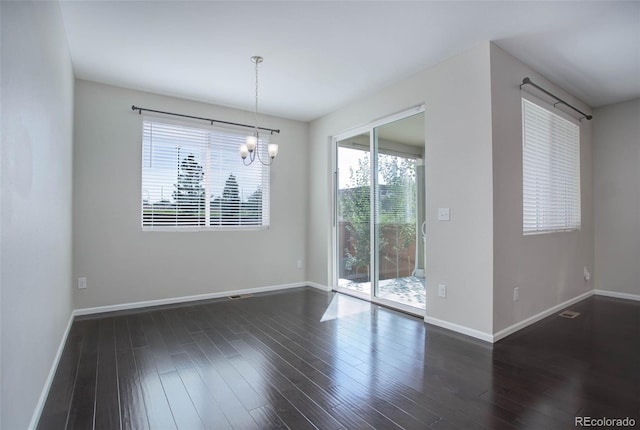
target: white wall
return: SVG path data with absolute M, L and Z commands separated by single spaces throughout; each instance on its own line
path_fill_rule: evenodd
M 595 242 L 595 289 L 634 295 L 640 299 L 640 108 L 640 98 L 635 100 L 595 109 L 593 123 L 593 144 Z
M 87 290 L 75 290 L 75 307 L 83 308 L 179 297 L 301 282 L 306 279 L 305 269 L 296 269 L 296 259 L 305 259 L 305 232 L 307 228 L 307 124 L 273 117 L 260 117 L 260 125 L 283 130 L 277 138 L 281 152 L 272 167 L 271 180 L 271 226 L 268 230 L 252 231 L 218 231 L 194 233 L 141 232 L 141 116 L 130 109 L 133 104 L 147 108 L 252 124 L 252 113 L 89 82 L 76 80 L 74 170 L 74 277 L 87 277 Z
M 433 68 L 420 73 L 312 122 L 310 129 L 310 189 L 308 243 L 307 256 L 314 264 L 308 270 L 309 281 L 331 286 L 332 225 L 331 154 L 330 136 L 354 127 L 422 103 L 426 105 L 426 143 L 427 259 L 427 321 L 454 324 L 480 335 L 490 335 L 492 331 L 493 240 L 491 130 L 489 46 L 488 41 Z M 451 222 L 437 222 L 437 207 L 451 207 Z M 448 298 L 438 298 L 435 286 L 439 283 L 448 285 Z
M 0 427 L 4 429 L 23 429 L 28 427 L 47 378 L 72 311 L 71 278 L 72 262 L 72 157 L 73 75 L 58 2 L 1 2 L 2 123 L 1 240 L 1 403 L 2 417 Z
M 524 64 L 492 44 L 491 49 L 491 82 L 493 141 L 493 186 L 494 300 L 494 333 L 593 289 L 592 283 L 584 281 L 583 272 L 584 265 L 593 273 L 594 262 L 592 193 L 591 121 L 583 120 L 580 126 L 582 227 L 580 231 L 523 236 L 522 231 L 522 161 L 521 94 L 519 86 L 523 78 L 528 76 L 536 83 L 588 113 L 589 107 L 565 92 Z M 519 301 L 513 302 L 513 288 L 519 287 Z

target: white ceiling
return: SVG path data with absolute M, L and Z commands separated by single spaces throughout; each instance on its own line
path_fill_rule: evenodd
M 483 41 L 492 41 L 589 105 L 596 107 L 640 97 L 640 2 L 507 2 L 345 1 L 259 1 L 255 2 L 235 1 L 62 1 L 61 7 L 75 73 L 78 78 L 249 110 L 253 110 L 254 70 L 249 58 L 254 54 L 266 57 L 260 68 L 260 112 L 306 121 L 322 116 L 358 98 L 434 65 Z

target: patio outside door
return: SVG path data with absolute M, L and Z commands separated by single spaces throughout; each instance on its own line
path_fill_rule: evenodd
M 335 270 L 337 290 L 369 300 L 401 309 L 414 314 L 423 315 L 425 307 L 424 250 L 425 244 L 422 233 L 421 226 L 424 221 L 424 167 L 422 162 L 424 150 L 424 113 L 413 111 L 406 115 L 359 130 L 351 136 L 341 137 L 336 142 L 336 201 Z

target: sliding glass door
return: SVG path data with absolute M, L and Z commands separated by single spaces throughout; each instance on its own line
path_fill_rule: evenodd
M 342 136 L 336 140 L 336 178 L 335 269 L 337 290 L 376 302 L 396 307 L 417 314 L 423 314 L 425 309 L 424 252 L 425 243 L 421 228 L 424 218 L 424 112 L 414 112 L 361 129 L 351 135 Z
M 371 161 L 369 146 L 370 139 L 367 132 L 344 141 L 338 142 L 337 151 L 338 168 L 337 183 L 337 216 L 338 276 L 337 285 L 356 295 L 369 298 L 371 294 L 371 173 L 370 165 Z

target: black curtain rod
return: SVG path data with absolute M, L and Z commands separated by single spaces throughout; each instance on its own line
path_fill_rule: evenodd
M 570 108 L 579 113 L 588 120 L 592 120 L 592 115 L 588 115 L 575 107 L 556 96 L 543 88 L 532 82 L 529 77 L 525 77 L 520 85 L 520 89 L 522 89 L 522 86 L 529 84 L 551 97 L 557 100 L 557 103 L 554 103 L 554 108 L 558 104 L 563 104 Z
M 218 123 L 242 127 L 251 128 L 255 129 L 256 127 L 251 125 L 225 121 L 207 118 L 174 113 L 156 110 L 138 107 L 134 105 L 130 108 L 134 111 L 138 111 L 141 115 L 143 111 L 169 115 L 187 118 L 201 120 L 209 122 L 213 125 L 213 123 Z M 276 133 L 280 133 L 280 129 L 273 129 L 261 127 L 257 127 L 260 130 L 269 131 L 271 134 Z

